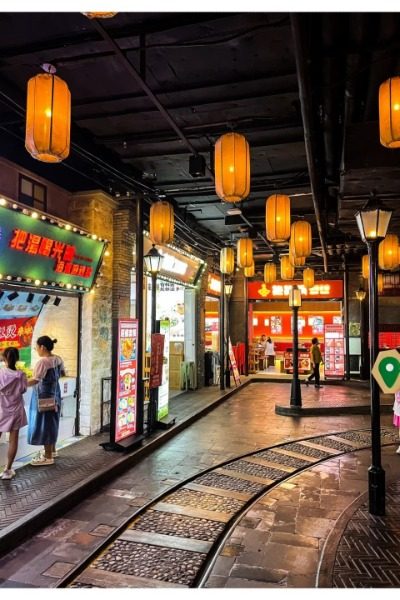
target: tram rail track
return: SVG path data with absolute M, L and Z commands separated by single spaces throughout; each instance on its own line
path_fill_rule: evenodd
M 82 562 L 58 583 L 58 587 L 86 588 L 97 587 L 175 587 L 194 588 L 203 587 L 224 544 L 245 513 L 268 491 L 295 475 L 331 458 L 372 446 L 370 429 L 354 429 L 345 431 L 307 437 L 279 444 L 247 453 L 220 463 L 176 484 L 149 502 L 131 515 Z M 381 434 L 384 446 L 396 443 L 396 433 L 391 429 L 382 427 Z

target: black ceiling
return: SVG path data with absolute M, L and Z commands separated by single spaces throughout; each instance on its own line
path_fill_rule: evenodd
M 326 252 L 328 268 L 334 271 L 344 252 L 351 257 L 362 251 L 353 216 L 373 189 L 396 209 L 400 190 L 400 153 L 380 147 L 377 120 L 377 95 L 380 82 L 399 71 L 400 21 L 399 14 L 308 14 L 296 15 L 273 13 L 120 13 L 110 20 L 92 21 L 78 13 L 0 13 L 0 153 L 72 191 L 100 187 L 121 197 L 141 189 L 150 198 L 164 195 L 176 204 L 180 237 L 206 253 L 249 233 L 256 241 L 257 264 L 286 247 L 272 248 L 265 241 L 264 208 L 266 197 L 276 191 L 292 196 L 292 214 L 309 219 L 313 226 L 314 264 L 322 269 Z M 26 81 L 46 62 L 52 63 L 69 86 L 72 94 L 72 148 L 70 157 L 60 165 L 43 165 L 31 159 L 24 149 L 24 117 Z M 212 149 L 221 134 L 233 130 L 246 135 L 251 147 L 251 194 L 240 206 L 243 216 L 236 225 L 225 225 L 225 214 L 231 206 L 220 201 L 214 192 Z M 194 178 L 189 173 L 189 155 L 202 154 L 209 168 L 204 177 Z M 393 221 L 394 231 L 399 223 L 397 215 Z

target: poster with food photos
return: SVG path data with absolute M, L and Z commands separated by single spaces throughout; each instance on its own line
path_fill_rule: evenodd
M 118 442 L 136 433 L 137 425 L 137 354 L 138 332 L 138 321 L 135 319 L 118 320 L 118 355 L 117 366 L 116 389 L 115 441 Z

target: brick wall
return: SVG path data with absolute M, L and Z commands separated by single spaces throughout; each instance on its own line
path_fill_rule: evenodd
M 83 297 L 82 330 L 81 395 L 80 413 L 81 433 L 87 435 L 96 433 L 100 427 L 101 378 L 111 376 L 112 308 L 113 278 L 113 228 L 114 212 L 117 208 L 117 203 L 105 193 L 97 191 L 74 194 L 69 211 L 69 219 L 87 230 L 109 240 L 109 249 L 111 256 L 105 259 L 101 269 L 103 277 L 99 278 L 99 285 L 94 294 L 88 293 Z
M 134 202 L 129 199 L 120 203 L 119 207 L 114 211 L 113 234 L 113 291 L 112 314 L 113 318 L 129 318 L 131 309 L 130 305 L 131 287 L 131 274 L 134 263 L 135 235 L 136 219 Z

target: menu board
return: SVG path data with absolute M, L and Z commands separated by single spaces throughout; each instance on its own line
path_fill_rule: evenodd
M 311 364 L 310 355 L 308 351 L 298 351 L 298 369 L 299 373 L 305 374 L 310 372 L 311 368 Z M 288 373 L 293 373 L 293 353 L 286 351 L 284 354 L 284 370 Z
M 123 320 L 118 320 L 118 354 L 116 364 L 116 381 L 114 441 L 118 442 L 136 433 L 137 425 L 137 352 L 138 330 L 138 321 L 135 319 L 125 319 Z
M 327 324 L 325 327 L 325 377 L 333 377 L 340 378 L 344 377 L 344 329 L 343 325 L 333 324 Z
M 169 358 L 170 336 L 170 320 L 160 320 L 160 333 L 164 338 L 164 347 L 162 371 L 162 382 L 158 390 L 158 397 L 157 418 L 159 421 L 167 416 L 169 412 Z
M 233 350 L 230 338 L 229 339 L 229 359 L 235 383 L 236 386 L 240 384 L 241 383 L 239 370 L 238 370 L 235 356 Z

